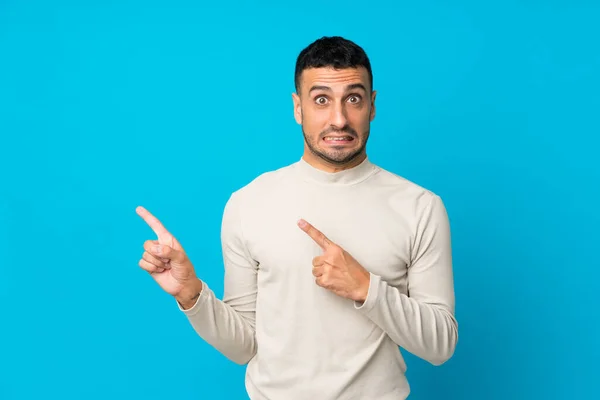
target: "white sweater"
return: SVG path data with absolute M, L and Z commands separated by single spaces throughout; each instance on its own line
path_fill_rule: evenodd
M 328 173 L 312 167 L 302 159 L 295 163 L 263 174 L 244 187 L 232 194 L 225 207 L 222 225 L 222 241 L 225 271 L 223 301 L 218 299 L 206 283 L 195 305 L 184 312 L 198 335 L 232 361 L 247 365 L 246 388 L 252 400 L 332 400 L 361 399 L 396 400 L 406 398 L 411 390 L 405 376 L 406 366 L 398 346 L 437 366 L 452 357 L 458 336 L 455 308 L 449 221 L 444 205 L 437 195 L 373 164 L 368 158 L 358 166 L 338 173 Z M 312 274 L 312 258 L 323 253 L 320 247 L 296 225 L 301 217 L 347 251 L 369 272 L 371 280 L 367 299 L 362 305 L 341 297 L 317 285 Z

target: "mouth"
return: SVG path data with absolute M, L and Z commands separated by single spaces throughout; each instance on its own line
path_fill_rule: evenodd
M 342 136 L 338 136 L 328 135 L 323 138 L 323 140 L 326 144 L 339 145 L 343 145 L 348 144 L 354 141 L 354 137 L 347 135 Z

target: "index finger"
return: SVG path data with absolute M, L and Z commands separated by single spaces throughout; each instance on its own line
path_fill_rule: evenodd
M 137 214 L 147 223 L 160 239 L 169 238 L 170 234 L 158 219 L 142 206 L 138 206 L 136 209 Z
M 325 235 L 305 220 L 301 219 L 298 222 L 298 226 L 312 238 L 323 250 L 327 250 L 327 249 L 332 243 Z

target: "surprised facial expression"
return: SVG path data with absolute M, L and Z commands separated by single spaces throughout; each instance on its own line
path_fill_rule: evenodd
M 306 156 L 320 159 L 333 166 L 341 166 L 349 163 L 364 152 L 370 132 L 370 123 L 375 116 L 375 109 L 374 102 L 376 93 L 371 91 L 371 82 L 367 71 L 364 67 L 343 69 L 323 68 L 314 68 L 303 70 L 298 90 L 299 94 L 294 94 L 294 112 L 296 121 L 301 124 L 305 140 Z

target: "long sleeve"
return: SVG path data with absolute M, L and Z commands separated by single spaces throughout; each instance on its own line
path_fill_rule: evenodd
M 221 238 L 225 272 L 223 301 L 219 300 L 205 282 L 201 293 L 194 306 L 188 310 L 184 310 L 179 306 L 180 310 L 184 312 L 198 335 L 232 361 L 244 365 L 256 354 L 255 323 L 255 307 L 257 291 L 257 277 L 258 265 L 246 250 L 236 193 L 234 193 L 228 201 L 225 207 L 222 221 Z
M 396 288 L 388 284 L 379 276 L 371 273 L 371 280 L 367 298 L 363 304 L 355 303 L 355 307 L 362 312 L 388 334 L 397 345 L 434 365 L 441 365 L 453 355 L 458 339 L 458 326 L 454 315 L 455 301 L 452 266 L 450 228 L 447 213 L 442 201 L 437 195 L 433 195 L 418 221 L 407 278 L 408 295 L 403 294 Z

